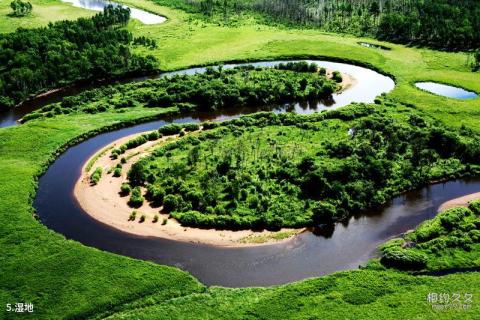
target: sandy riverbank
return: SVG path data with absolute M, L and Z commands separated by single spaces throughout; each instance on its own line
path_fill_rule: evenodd
M 96 220 L 125 232 L 137 235 L 159 237 L 175 240 L 196 243 L 201 243 L 219 246 L 238 247 L 263 245 L 287 241 L 306 229 L 283 229 L 277 232 L 244 230 L 238 231 L 193 228 L 181 226 L 178 221 L 161 212 L 161 208 L 152 207 L 147 201 L 137 210 L 137 217 L 135 221 L 128 221 L 133 209 L 127 205 L 129 196 L 123 197 L 119 194 L 121 185 L 127 180 L 126 175 L 132 165 L 142 157 L 148 154 L 159 145 L 165 143 L 169 140 L 177 138 L 176 136 L 165 137 L 155 141 L 150 141 L 136 148 L 128 150 L 117 160 L 110 159 L 110 150 L 101 155 L 102 150 L 111 149 L 119 146 L 144 133 L 140 133 L 121 138 L 108 145 L 103 147 L 84 164 L 81 175 L 74 188 L 74 195 L 82 209 Z M 342 74 L 341 92 L 356 85 L 358 80 L 347 74 Z M 108 171 L 119 163 L 122 156 L 129 160 L 123 166 L 121 177 L 114 177 Z M 90 182 L 90 175 L 98 166 L 103 169 L 102 177 L 97 185 L 92 186 Z M 89 171 L 86 172 L 88 162 L 94 162 Z M 145 215 L 145 221 L 140 224 L 139 219 L 141 215 Z M 154 216 L 158 216 L 158 222 L 152 223 Z M 331 77 L 331 71 L 327 70 L 327 76 Z
M 237 231 L 193 228 L 181 226 L 174 218 L 168 219 L 168 215 L 161 213 L 160 208 L 153 207 L 146 201 L 142 207 L 135 209 L 138 213 L 135 221 L 129 221 L 129 217 L 133 209 L 127 205 L 129 197 L 121 197 L 119 193 L 121 184 L 126 181 L 126 174 L 132 165 L 142 157 L 147 155 L 158 146 L 176 138 L 176 136 L 165 137 L 156 141 L 150 141 L 139 147 L 129 150 L 122 156 L 128 159 L 127 163 L 123 165 L 122 176 L 117 178 L 107 172 L 121 160 L 110 160 L 110 150 L 99 156 L 103 150 L 119 146 L 144 133 L 139 133 L 122 138 L 102 148 L 86 162 L 82 169 L 82 173 L 74 188 L 74 194 L 80 206 L 92 217 L 98 221 L 125 232 L 141 236 L 148 236 L 165 238 L 180 241 L 230 247 L 245 247 L 272 244 L 290 240 L 297 234 L 305 231 L 305 229 L 283 229 L 278 232 L 263 231 L 259 232 L 248 230 Z M 480 199 L 480 192 L 449 200 L 438 208 L 439 212 L 454 207 L 467 206 L 470 201 Z M 103 168 L 104 173 L 98 184 L 93 187 L 90 183 L 90 174 L 98 167 Z M 87 165 L 94 157 L 98 157 L 89 172 L 85 172 Z M 145 221 L 140 223 L 139 218 L 143 213 L 146 217 Z M 159 218 L 157 223 L 153 223 L 153 219 L 157 214 Z M 165 220 L 166 224 L 161 223 Z
M 471 201 L 478 200 L 480 199 L 480 192 L 478 192 L 461 197 L 450 200 L 441 204 L 439 208 L 438 207 L 438 212 L 444 211 L 451 208 L 456 207 L 462 206 L 467 207 Z
M 82 169 L 82 173 L 74 188 L 74 194 L 80 206 L 92 217 L 98 221 L 125 232 L 137 235 L 158 237 L 181 241 L 231 247 L 239 247 L 263 245 L 287 241 L 305 229 L 283 229 L 278 232 L 263 231 L 259 232 L 248 230 L 237 231 L 193 228 L 181 226 L 179 222 L 172 218 L 168 220 L 168 214 L 161 213 L 160 208 L 153 207 L 146 201 L 140 208 L 135 209 L 138 213 L 135 221 L 129 221 L 129 217 L 133 209 L 127 205 L 129 197 L 121 197 L 119 193 L 121 184 L 126 181 L 126 174 L 132 165 L 142 157 L 148 154 L 159 145 L 177 137 L 172 136 L 160 139 L 129 150 L 122 157 L 129 159 L 123 166 L 121 177 L 113 177 L 112 173 L 108 174 L 109 169 L 115 166 L 120 160 L 111 160 L 109 151 L 97 158 L 90 172 L 86 172 L 87 163 L 106 148 L 116 147 L 141 134 L 135 134 L 120 139 L 104 147 L 88 160 Z M 89 175 L 98 167 L 103 168 L 103 175 L 97 185 L 91 186 Z M 140 224 L 139 219 L 142 214 L 147 218 Z M 156 214 L 159 218 L 157 223 L 152 222 Z M 162 224 L 165 219 L 166 224 Z

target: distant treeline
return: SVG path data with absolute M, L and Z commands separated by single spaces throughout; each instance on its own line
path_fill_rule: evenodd
M 480 48 L 480 1 L 476 0 L 326 0 L 155 0 L 160 3 L 177 7 L 185 10 L 199 12 L 210 17 L 216 15 L 227 20 L 234 15 L 244 12 L 259 12 L 273 22 L 322 28 L 327 31 L 347 33 L 364 36 L 371 36 L 383 40 L 402 43 L 425 45 L 436 48 L 460 50 Z
M 28 96 L 51 88 L 60 87 L 82 79 L 101 78 L 130 71 L 150 70 L 156 66 L 156 61 L 152 56 L 142 57 L 130 53 L 129 45 L 133 39 L 132 34 L 121 28 L 128 23 L 130 16 L 130 10 L 126 8 L 107 6 L 104 11 L 90 18 L 81 18 L 75 21 L 65 21 L 50 23 L 47 27 L 34 29 L 26 29 L 20 28 L 13 33 L 0 35 L 0 108 L 11 107 L 27 98 Z

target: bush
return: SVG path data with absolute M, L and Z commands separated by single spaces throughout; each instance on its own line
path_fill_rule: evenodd
M 116 177 L 121 177 L 122 170 L 123 169 L 118 167 L 114 169 L 113 176 Z
M 151 132 L 147 134 L 146 133 L 146 137 L 149 141 L 153 141 L 158 139 L 162 136 L 161 135 L 158 131 L 154 131 L 152 132 Z
M 185 124 L 184 126 L 184 130 L 188 132 L 199 130 L 199 125 L 194 123 L 190 123 L 192 124 Z
M 140 187 L 137 187 L 133 188 L 129 202 L 128 201 L 129 206 L 137 208 L 142 206 L 144 202 L 144 198 L 142 195 L 142 193 Z
M 322 201 L 317 203 L 315 207 L 312 210 L 313 215 L 312 216 L 312 220 L 313 220 L 315 224 L 332 224 L 334 221 L 336 213 L 336 209 L 335 206 L 327 202 Z
M 332 76 L 332 80 L 333 80 L 338 83 L 341 83 L 343 80 L 341 73 L 337 71 L 333 71 Z
M 131 186 L 129 184 L 125 183 L 124 182 L 121 186 L 121 192 L 122 196 L 125 196 L 130 194 L 131 190 Z
M 146 218 L 145 214 L 142 214 L 139 220 L 139 223 L 143 223 L 146 219 Z
M 134 221 L 136 219 L 137 211 L 134 210 L 130 215 L 128 221 Z
M 168 194 L 170 195 L 166 195 L 163 202 L 163 210 L 168 213 L 174 211 L 178 208 L 181 201 L 180 196 L 174 195 Z
M 471 215 L 471 211 L 469 209 L 461 207 L 456 207 L 458 208 L 454 208 L 447 210 L 440 215 L 440 220 L 441 224 L 444 228 L 448 230 L 452 230 L 458 228 L 466 216 Z
M 128 178 L 130 182 L 133 186 L 138 186 L 143 185 L 146 179 L 146 174 L 143 162 L 141 161 L 140 161 L 133 164 L 128 173 Z
M 101 167 L 97 167 L 93 173 L 90 177 L 91 184 L 94 185 L 98 184 L 99 181 L 101 177 L 103 170 Z
M 162 205 L 164 200 L 165 194 L 165 193 L 164 189 L 160 186 L 153 184 L 151 184 L 147 186 L 147 198 L 151 201 L 156 205 Z
M 179 134 L 182 128 L 180 125 L 174 124 L 170 124 L 164 126 L 159 129 L 158 128 L 158 132 L 164 135 L 170 135 Z
M 159 219 L 159 216 L 157 215 L 155 215 L 152 221 L 152 223 L 157 223 Z
M 420 270 L 426 267 L 427 260 L 425 255 L 421 253 L 416 252 L 409 250 L 398 248 L 389 248 L 385 249 L 380 260 L 382 264 L 388 267 L 396 268 L 402 270 Z
M 475 215 L 479 216 L 480 214 L 480 200 L 475 200 L 477 201 L 473 201 L 469 204 L 469 208 Z

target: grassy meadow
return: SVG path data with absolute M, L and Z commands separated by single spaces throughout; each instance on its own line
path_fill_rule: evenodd
M 93 11 L 77 8 L 67 3 L 62 2 L 59 0 L 31 0 L 30 2 L 33 7 L 33 11 L 25 17 L 19 17 L 9 16 L 12 11 L 10 7 L 11 0 L 0 0 L 0 32 L 4 33 L 16 31 L 15 30 L 20 27 L 25 28 L 33 28 L 46 26 L 50 22 L 62 20 L 73 20 L 82 17 L 89 17 L 93 15 Z
M 204 286 L 190 275 L 177 269 L 132 259 L 86 247 L 48 229 L 35 219 L 32 204 L 38 177 L 65 147 L 101 131 L 158 117 L 172 109 L 142 108 L 119 113 L 112 111 L 91 115 L 81 114 L 63 115 L 50 119 L 38 119 L 19 126 L 0 129 L 0 286 L 0 305 L 19 302 L 33 302 L 35 310 L 32 319 L 69 319 L 98 318 L 110 315 L 120 319 L 284 319 L 288 318 L 371 319 L 476 319 L 480 313 L 480 277 L 478 273 L 461 273 L 438 277 L 410 275 L 390 269 L 349 271 L 281 286 L 265 288 L 230 289 Z M 134 35 L 154 38 L 158 44 L 158 49 L 134 48 L 139 53 L 148 53 L 158 57 L 160 70 L 170 70 L 225 61 L 310 57 L 323 57 L 365 64 L 395 77 L 396 88 L 386 96 L 399 102 L 415 105 L 418 109 L 452 127 L 466 127 L 480 132 L 480 99 L 462 101 L 441 97 L 419 90 L 412 85 L 416 81 L 432 80 L 457 85 L 480 93 L 480 74 L 470 72 L 467 54 L 442 52 L 308 30 L 266 26 L 248 18 L 234 27 L 209 24 L 181 11 L 159 6 L 147 0 L 129 0 L 124 2 L 168 17 L 168 22 L 158 25 L 144 25 L 137 21 L 130 21 L 128 28 Z M 32 15 L 22 18 L 9 18 L 9 1 L 0 0 L 0 33 L 10 32 L 19 27 L 38 27 L 54 20 L 72 19 L 94 13 L 52 0 L 31 1 L 34 7 Z M 434 310 L 426 298 L 430 292 L 473 293 L 474 302 L 469 310 Z M 389 46 L 393 50 L 385 51 L 362 47 L 356 43 L 364 40 Z M 0 318 L 14 318 L 15 314 L 2 311 Z

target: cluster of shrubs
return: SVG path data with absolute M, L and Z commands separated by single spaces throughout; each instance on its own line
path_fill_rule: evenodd
M 470 204 L 468 208 L 462 207 L 452 208 L 438 214 L 434 219 L 426 221 L 418 226 L 413 232 L 405 234 L 402 239 L 391 240 L 381 247 L 382 255 L 380 261 L 384 266 L 405 270 L 420 270 L 441 264 L 442 257 L 450 255 L 453 251 L 458 253 L 451 255 L 457 260 L 464 265 L 469 264 L 475 265 L 475 261 L 468 261 L 476 258 L 475 254 L 471 259 L 468 253 L 480 244 L 480 201 L 475 201 Z M 463 255 L 463 259 L 459 259 L 459 255 Z M 450 265 L 451 268 L 456 265 Z
M 319 69 L 317 64 L 313 63 L 309 63 L 305 61 L 300 61 L 298 62 L 293 62 L 281 63 L 275 66 L 276 69 L 281 70 L 288 70 L 298 72 L 308 72 L 312 73 L 313 72 L 317 72 Z
M 94 171 L 90 177 L 90 181 L 92 185 L 96 185 L 99 182 L 103 172 L 103 169 L 101 167 L 97 167 Z
M 162 134 L 158 131 L 152 131 L 152 132 L 145 134 L 139 136 L 128 141 L 124 144 L 123 144 L 119 147 L 112 150 L 111 154 L 111 158 L 113 159 L 117 159 L 119 155 L 123 154 L 128 150 L 133 149 L 141 145 L 142 145 L 148 141 L 153 141 L 157 140 L 162 137 Z
M 132 207 L 137 208 L 142 206 L 145 200 L 142 194 L 142 191 L 140 187 L 138 186 L 137 186 L 132 189 L 131 190 L 131 194 L 130 198 L 128 202 L 128 205 Z
M 153 39 L 142 36 L 141 36 L 133 39 L 133 44 L 136 45 L 140 45 L 153 49 L 157 48 L 157 42 Z

